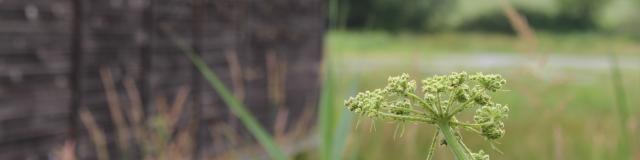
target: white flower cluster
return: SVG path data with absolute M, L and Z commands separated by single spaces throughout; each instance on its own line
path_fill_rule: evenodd
M 409 75 L 405 73 L 399 76 L 388 78 L 388 83 L 384 88 L 358 93 L 355 97 L 351 97 L 345 101 L 345 106 L 350 110 L 360 115 L 379 119 L 394 120 L 398 122 L 420 122 L 437 125 L 441 127 L 466 128 L 475 131 L 479 130 L 480 134 L 488 140 L 495 140 L 502 137 L 505 133 L 503 120 L 507 118 L 507 113 L 510 109 L 505 105 L 494 103 L 489 93 L 495 92 L 499 90 L 506 84 L 506 80 L 499 75 L 493 74 L 485 75 L 481 73 L 470 75 L 465 72 L 460 72 L 447 75 L 439 76 L 438 75 L 422 80 L 422 96 L 416 92 L 416 82 L 410 79 Z M 479 107 L 476 111 L 474 117 L 474 123 L 466 123 L 458 121 L 455 117 L 460 112 L 476 106 Z M 465 157 L 477 160 L 488 160 L 489 156 L 482 151 L 475 153 L 468 151 Z M 461 136 L 455 132 L 457 134 L 449 136 Z

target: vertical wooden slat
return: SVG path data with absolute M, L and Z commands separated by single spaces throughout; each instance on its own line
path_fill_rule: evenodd
M 196 129 L 195 130 L 194 147 L 195 148 L 193 152 L 194 159 L 201 159 L 200 152 L 202 147 L 202 143 L 199 139 L 199 137 L 203 136 L 203 131 L 205 131 L 207 126 L 202 120 L 202 103 L 201 98 L 202 86 L 201 81 L 203 78 L 200 74 L 198 70 L 193 66 L 191 70 L 192 74 L 192 80 L 191 84 L 192 92 L 192 104 L 191 115 L 196 122 L 195 125 Z M 202 49 L 201 45 L 202 41 L 202 30 L 204 11 L 202 0 L 192 0 L 192 43 L 192 47 L 196 53 L 196 54 L 201 55 Z
M 71 67 L 70 78 L 69 84 L 72 92 L 71 101 L 69 125 L 70 125 L 70 138 L 76 139 L 79 131 L 79 127 L 78 114 L 79 109 L 83 104 L 83 92 L 82 85 L 83 87 L 82 79 L 84 71 L 82 65 L 82 51 L 83 29 L 84 31 L 83 22 L 83 0 L 73 0 L 72 3 L 73 15 L 71 29 L 71 51 L 70 62 L 72 63 Z
M 144 110 L 144 114 L 145 116 L 151 113 L 149 105 L 150 103 L 150 75 L 152 71 L 152 60 L 154 45 L 154 40 L 156 37 L 153 31 L 157 30 L 156 26 L 154 13 L 155 5 L 155 0 L 148 0 L 148 5 L 144 8 L 142 20 L 141 22 L 143 27 L 144 38 L 145 38 L 140 50 L 141 62 L 141 69 L 140 76 L 141 80 L 140 85 L 141 94 Z

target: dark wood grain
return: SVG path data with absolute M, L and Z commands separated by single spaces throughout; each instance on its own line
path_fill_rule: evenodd
M 212 147 L 214 140 L 212 126 L 225 123 L 234 127 L 240 133 L 239 137 L 250 137 L 245 129 L 229 111 L 217 94 L 198 73 L 182 52 L 166 34 L 167 30 L 183 39 L 199 53 L 230 89 L 234 89 L 234 83 L 242 85 L 243 101 L 264 127 L 273 132 L 275 118 L 278 111 L 286 109 L 289 113 L 287 129 L 291 128 L 306 108 L 315 106 L 319 90 L 319 71 L 322 55 L 322 41 L 325 30 L 325 2 L 321 0 L 156 0 L 102 1 L 62 0 L 2 0 L 0 4 L 0 78 L 0 159 L 45 159 L 67 139 L 75 139 L 78 143 L 78 155 L 80 159 L 95 159 L 92 141 L 77 117 L 79 109 L 86 108 L 93 113 L 99 126 L 106 131 L 112 157 L 124 155 L 116 149 L 114 134 L 115 127 L 111 118 L 100 73 L 101 68 L 105 67 L 111 70 L 119 97 L 126 105 L 128 97 L 123 86 L 125 79 L 132 79 L 137 82 L 146 114 L 155 113 L 154 99 L 162 97 L 172 100 L 180 87 L 189 86 L 191 90 L 184 116 L 194 118 L 197 126 L 197 148 L 193 153 L 200 157 L 208 157 L 220 152 Z M 280 74 L 274 74 L 269 69 L 267 56 L 274 56 Z M 272 98 L 274 91 L 269 84 L 283 84 L 275 93 L 285 95 L 281 101 Z M 231 63 L 238 63 L 240 79 L 233 81 Z M 237 62 L 228 62 L 228 54 L 237 55 Z M 179 121 L 180 125 L 186 126 L 195 121 Z M 270 82 L 275 75 L 280 82 Z

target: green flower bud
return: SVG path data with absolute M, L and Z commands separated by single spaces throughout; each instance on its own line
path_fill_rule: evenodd
M 471 153 L 472 157 L 473 160 L 488 160 L 490 159 L 489 155 L 485 154 L 483 150 L 481 150 L 476 153 Z
M 424 97 L 425 101 L 430 104 L 434 104 L 437 103 L 437 99 L 435 95 L 427 93 L 426 93 Z
M 488 106 L 484 106 L 476 110 L 476 114 L 474 115 L 474 119 L 478 124 L 482 124 L 481 129 L 482 135 L 486 138 L 492 140 L 497 139 L 502 137 L 505 133 L 503 120 L 507 118 L 507 113 L 509 110 L 508 106 L 499 104 Z
M 388 78 L 388 84 L 385 88 L 385 90 L 390 92 L 399 94 L 403 94 L 407 92 L 411 92 L 409 93 L 415 92 L 416 86 L 416 82 L 413 80 L 409 80 L 409 75 L 405 73 L 404 72 L 401 76 L 391 77 Z
M 426 79 L 422 81 L 422 85 L 423 92 L 428 93 L 437 93 L 444 92 L 448 85 L 445 84 L 447 80 L 447 77 L 441 76 L 437 76 L 436 74 L 436 76 L 429 78 Z
M 501 77 L 502 76 L 496 74 L 486 75 L 481 74 L 483 73 L 478 73 L 475 75 L 471 76 L 471 79 L 476 81 L 480 84 L 487 90 L 494 92 L 498 90 L 505 84 L 506 84 L 506 80 Z
M 491 121 L 500 121 L 506 119 L 508 115 L 507 112 L 509 111 L 509 107 L 505 105 L 497 104 L 493 104 L 495 105 L 486 106 L 482 106 L 482 107 L 477 109 L 474 118 L 475 121 L 479 123 L 483 123 Z
M 393 108 L 389 111 L 393 114 L 400 115 L 406 115 L 410 114 L 410 112 L 406 110 L 398 109 L 400 108 L 404 108 L 409 109 L 411 108 L 411 104 L 409 100 L 405 100 L 401 101 L 399 101 L 391 105 L 391 106 L 396 107 L 398 108 Z
M 489 95 L 482 93 L 481 94 L 475 97 L 474 100 L 475 103 L 481 105 L 487 105 L 491 104 L 491 97 Z
M 468 77 L 467 73 L 465 72 L 455 73 L 455 72 L 448 76 L 448 82 L 449 86 L 454 87 L 454 88 L 457 87 L 461 86 L 466 80 Z
M 454 96 L 455 100 L 461 103 L 464 102 L 468 101 L 470 98 L 469 94 L 469 89 L 467 85 L 463 85 L 455 92 Z
M 481 126 L 481 131 L 483 136 L 488 139 L 491 140 L 493 140 L 501 138 L 505 133 L 504 127 L 504 123 L 502 122 L 495 122 L 497 123 L 493 123 L 486 125 Z
M 370 117 L 376 117 L 378 112 L 380 109 L 383 103 L 383 99 L 384 99 L 382 95 L 384 93 L 381 89 L 377 89 L 373 91 L 367 91 L 358 93 L 355 97 L 350 98 L 345 101 L 345 105 L 349 110 L 359 114 L 362 115 Z

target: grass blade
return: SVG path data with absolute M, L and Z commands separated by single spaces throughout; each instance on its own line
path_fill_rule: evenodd
M 337 125 L 333 133 L 331 150 L 330 154 L 330 158 L 331 160 L 342 159 L 342 155 L 343 151 L 346 146 L 346 140 L 349 134 L 350 129 L 352 124 L 353 114 L 349 111 L 346 109 L 342 109 L 341 115 Z
M 349 135 L 351 126 L 353 121 L 353 115 L 350 111 L 343 107 L 342 108 L 340 118 L 336 127 L 333 133 L 333 137 L 330 155 L 330 160 L 342 159 L 343 150 L 346 146 L 346 140 Z M 357 79 L 352 80 L 351 91 L 350 95 L 356 95 L 358 87 Z
M 334 117 L 335 112 L 333 109 L 334 96 L 333 93 L 334 85 L 333 71 L 329 63 L 325 63 L 326 74 L 323 83 L 319 106 L 318 107 L 318 123 L 320 135 L 320 147 L 319 145 L 320 159 L 323 160 L 329 160 L 331 153 L 331 148 L 333 139 Z
M 618 152 L 619 159 L 631 159 L 630 143 L 629 138 L 627 126 L 628 119 L 629 115 L 627 107 L 625 90 L 624 89 L 624 85 L 622 81 L 622 75 L 620 71 L 619 65 L 615 54 L 611 54 L 611 63 L 612 81 L 614 86 L 616 102 L 619 114 L 620 126 L 620 133 L 621 131 L 618 147 Z
M 213 71 L 209 69 L 204 60 L 196 54 L 194 50 L 181 40 L 169 33 L 171 38 L 176 44 L 188 57 L 196 67 L 229 107 L 234 115 L 235 114 L 265 149 L 272 159 L 281 160 L 285 160 L 287 159 L 283 151 L 275 142 L 272 137 L 257 121 L 246 108 L 243 104 L 239 102 Z

